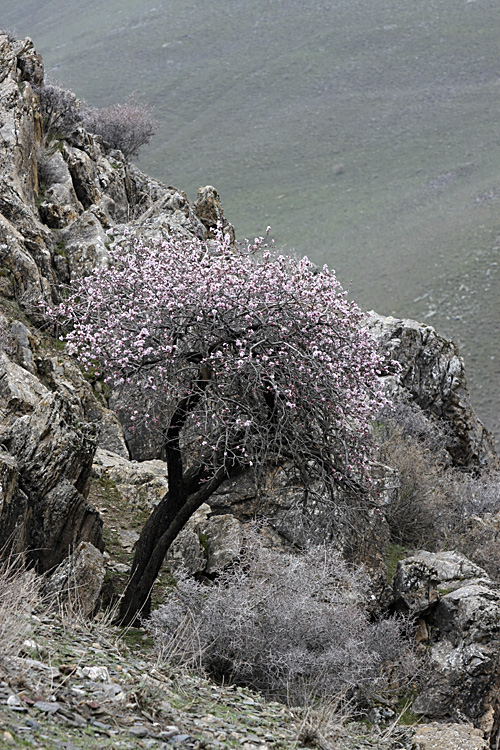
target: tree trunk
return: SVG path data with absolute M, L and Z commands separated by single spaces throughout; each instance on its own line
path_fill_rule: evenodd
M 157 505 L 145 525 L 136 546 L 131 576 L 121 602 L 119 620 L 122 625 L 140 624 L 140 619 L 149 615 L 151 604 L 151 591 L 168 549 L 189 519 L 202 504 L 207 500 L 226 478 L 227 472 L 222 466 L 213 477 L 192 493 L 187 488 L 182 495 L 178 493 L 173 503 L 170 493 Z

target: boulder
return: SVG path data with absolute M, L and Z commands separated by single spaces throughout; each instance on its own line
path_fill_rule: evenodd
M 87 618 L 92 617 L 97 610 L 100 602 L 100 597 L 106 574 L 106 569 L 103 555 L 98 549 L 88 542 L 82 541 L 70 555 L 61 563 L 57 566 L 48 579 L 45 586 L 45 592 L 56 604 L 59 609 L 69 609 L 71 613 Z
M 419 642 L 425 644 L 429 658 L 426 676 L 412 709 L 416 713 L 438 721 L 468 721 L 481 730 L 492 743 L 499 737 L 500 715 L 500 631 L 498 625 L 500 621 L 500 587 L 489 578 L 483 569 L 467 560 L 464 556 L 453 552 L 430 553 L 422 551 L 399 563 L 394 582 L 394 598 L 398 608 L 419 618 Z
M 93 476 L 112 484 L 122 499 L 125 507 L 129 507 L 135 510 L 150 512 L 157 503 L 164 497 L 168 490 L 167 471 L 166 464 L 159 460 L 155 460 L 140 462 L 132 461 L 109 450 L 99 448 L 96 452 L 93 465 Z
M 437 334 L 434 328 L 412 320 L 387 317 L 371 312 L 365 324 L 379 344 L 380 351 L 384 354 L 386 363 L 383 375 L 388 392 L 394 399 L 416 404 L 428 415 L 443 421 L 448 428 L 445 445 L 456 466 L 469 469 L 498 468 L 498 460 L 493 437 L 477 418 L 471 406 L 463 362 L 454 343 Z M 395 375 L 391 363 L 395 359 L 401 368 Z
M 208 504 L 203 504 L 189 520 L 170 549 L 166 559 L 173 571 L 181 565 L 192 575 L 213 577 L 239 556 L 242 542 L 242 526 L 239 520 L 231 514 L 212 514 L 212 510 Z M 127 514 L 135 511 L 150 513 L 154 507 L 168 492 L 167 467 L 163 461 L 157 460 L 138 462 L 129 460 L 110 451 L 97 448 L 93 466 L 93 477 L 113 487 Z M 138 535 L 131 535 L 130 531 L 117 528 L 117 535 L 122 541 L 122 546 L 131 549 Z
M 107 250 L 109 239 L 99 219 L 90 211 L 85 211 L 70 224 L 60 231 L 58 235 L 60 245 L 63 249 L 67 260 L 71 279 L 79 278 L 88 274 L 95 266 L 107 266 L 109 262 L 109 254 Z
M 11 361 L 5 353 L 0 351 L 0 437 L 9 425 L 20 416 L 33 411 L 41 400 L 50 392 L 35 375 Z
M 203 504 L 188 522 L 173 544 L 167 555 L 167 565 L 174 571 L 180 566 L 190 574 L 199 577 L 207 577 L 212 578 L 240 557 L 243 538 L 243 526 L 232 514 L 218 515 L 211 515 L 211 507 L 207 504 Z
M 161 235 L 167 236 L 174 233 L 189 237 L 195 236 L 201 239 L 205 239 L 208 231 L 198 217 L 193 206 L 189 202 L 185 193 L 174 187 L 169 187 L 161 197 L 132 224 L 132 230 L 141 235 L 155 237 Z

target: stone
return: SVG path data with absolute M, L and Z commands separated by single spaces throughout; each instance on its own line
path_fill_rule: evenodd
M 441 594 L 464 586 L 466 581 L 472 583 L 483 582 L 492 583 L 484 570 L 471 562 L 459 553 L 447 551 L 436 553 L 432 553 L 422 550 L 398 563 L 393 583 L 395 604 L 399 609 L 409 613 L 413 616 L 419 616 L 429 611 L 439 601 Z
M 106 574 L 106 569 L 102 553 L 88 542 L 82 541 L 75 550 L 57 566 L 46 583 L 45 588 L 46 594 L 57 603 L 57 608 L 66 609 L 87 619 L 93 616 L 99 607 L 100 597 Z M 87 668 L 83 668 L 84 675 Z M 104 679 L 109 679 L 109 675 Z
M 79 278 L 88 274 L 96 266 L 106 267 L 109 263 L 109 254 L 107 248 L 109 238 L 98 218 L 90 211 L 85 211 L 70 224 L 59 232 L 60 243 L 64 243 L 64 251 L 67 259 L 71 279 Z
M 28 328 L 20 321 L 12 321 L 10 328 L 11 339 L 13 343 L 13 348 L 18 361 L 22 368 L 34 374 L 33 356 L 31 345 L 31 339 L 33 338 Z
M 94 666 L 92 667 L 83 667 L 82 671 L 84 676 L 91 680 L 97 682 L 110 683 L 110 676 L 107 667 L 103 666 Z
M 420 618 L 420 631 L 425 633 L 428 662 L 426 676 L 412 707 L 414 712 L 436 721 L 469 722 L 482 731 L 493 747 L 497 740 L 500 715 L 500 633 L 498 627 L 500 620 L 500 586 L 491 580 L 482 568 L 472 563 L 462 555 L 452 552 L 433 553 L 422 551 L 399 563 L 394 580 L 394 599 L 398 608 Z M 422 621 L 426 628 L 422 631 Z
M 433 723 L 417 725 L 415 729 L 413 740 L 413 750 L 486 750 L 490 747 L 485 739 L 482 731 L 467 724 L 444 724 Z
M 151 511 L 156 504 L 162 499 L 168 490 L 167 469 L 166 464 L 160 460 L 156 460 L 140 462 L 128 460 L 122 456 L 105 449 L 98 448 L 96 452 L 93 467 L 93 477 L 112 483 L 117 492 L 121 495 L 125 503 L 133 505 L 137 509 Z
M 0 433 L 18 417 L 32 412 L 37 406 L 41 399 L 48 395 L 49 391 L 35 375 L 11 361 L 5 353 L 0 351 Z
M 132 225 L 132 229 L 140 229 L 141 236 L 157 236 L 163 234 L 167 236 L 174 232 L 188 238 L 193 235 L 201 239 L 205 239 L 207 235 L 207 230 L 196 214 L 194 208 L 189 202 L 185 193 L 173 187 L 169 187 L 163 196 L 141 215 L 139 219 Z
M 383 372 L 383 378 L 389 395 L 397 400 L 414 403 L 426 413 L 443 421 L 450 431 L 445 446 L 456 466 L 467 468 L 499 468 L 493 437 L 477 418 L 471 406 L 463 362 L 454 343 L 437 334 L 434 328 L 412 320 L 381 316 L 373 311 L 368 314 L 366 326 L 377 341 L 387 363 Z M 394 376 L 390 360 L 397 360 L 401 366 L 400 372 Z
M 57 702 L 39 701 L 34 702 L 34 708 L 35 708 L 42 712 L 49 714 L 55 714 L 59 710 L 59 706 Z
M 215 515 L 208 518 L 200 528 L 204 540 L 207 560 L 204 572 L 210 576 L 222 571 L 240 556 L 243 536 L 241 523 L 231 514 L 225 514 L 219 516 Z
M 207 185 L 198 189 L 197 199 L 194 204 L 194 210 L 197 216 L 209 232 L 209 237 L 213 234 L 219 224 L 225 235 L 229 235 L 231 242 L 235 243 L 235 231 L 233 226 L 226 220 L 218 192 L 213 186 Z
M 149 731 L 146 726 L 140 725 L 133 725 L 129 730 L 129 734 L 134 737 L 141 738 L 147 737 L 149 735 Z

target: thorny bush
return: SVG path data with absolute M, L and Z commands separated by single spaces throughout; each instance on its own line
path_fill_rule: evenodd
M 374 694 L 407 689 L 411 673 L 416 672 L 417 663 L 404 635 L 403 621 L 387 618 L 372 624 L 367 614 L 365 600 L 369 586 L 362 569 L 348 566 L 338 555 L 323 547 L 312 548 L 302 555 L 274 551 L 262 545 L 255 534 L 250 534 L 239 562 L 224 573 L 210 587 L 182 576 L 167 596 L 164 605 L 153 613 L 146 626 L 153 637 L 160 658 L 173 666 L 189 667 L 204 671 L 217 680 L 248 686 L 300 706 L 315 698 L 328 699 L 341 693 L 365 705 Z

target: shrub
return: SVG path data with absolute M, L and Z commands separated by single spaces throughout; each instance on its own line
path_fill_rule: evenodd
M 124 104 L 115 104 L 99 109 L 86 106 L 84 113 L 84 127 L 91 133 L 101 136 L 106 143 L 113 148 L 121 150 L 126 158 L 137 156 L 141 147 L 149 142 L 156 131 L 158 123 L 153 116 L 152 109 L 139 103 L 133 94 Z
M 43 121 L 43 125 L 45 134 L 64 138 L 69 136 L 83 122 L 83 118 L 80 102 L 72 92 L 62 87 L 56 83 L 46 82 L 35 90 L 39 97 Z
M 430 421 L 419 407 L 399 403 L 391 410 L 385 410 L 379 417 L 377 436 L 380 461 L 396 471 L 396 492 L 392 493 L 391 501 L 383 507 L 384 516 L 388 524 L 392 543 L 402 547 L 431 549 L 439 547 L 445 533 L 443 514 L 448 516 L 448 488 L 452 472 L 446 473 L 445 469 L 450 463 L 449 455 L 443 447 L 447 432 L 442 424 Z
M 397 471 L 398 491 L 383 509 L 391 534 L 391 543 L 402 548 L 424 548 L 430 550 L 455 549 L 485 569 L 492 578 L 500 579 L 500 475 L 494 472 L 478 476 L 464 473 L 450 467 L 449 457 L 443 448 L 447 435 L 446 428 L 438 423 L 430 422 L 421 411 L 406 405 L 399 405 L 391 412 L 383 413 L 377 432 L 380 460 Z
M 500 474 L 493 473 L 477 477 L 455 473 L 450 479 L 449 488 L 449 505 L 452 512 L 448 512 L 447 525 L 446 547 L 460 551 L 474 562 L 484 568 L 493 579 L 500 580 Z
M 226 572 L 209 588 L 183 576 L 168 595 L 165 604 L 152 614 L 146 626 L 154 638 L 160 657 L 172 665 L 203 669 L 213 678 L 251 687 L 297 704 L 310 700 L 311 696 L 330 697 L 340 693 L 350 694 L 363 701 L 375 691 L 383 692 L 389 688 L 389 671 L 406 686 L 408 670 L 415 667 L 415 661 L 403 636 L 401 622 L 392 618 L 370 623 L 363 602 L 367 582 L 362 571 L 348 566 L 343 560 L 323 547 L 312 549 L 300 556 L 265 549 L 252 535 L 239 563 Z

